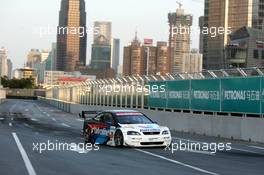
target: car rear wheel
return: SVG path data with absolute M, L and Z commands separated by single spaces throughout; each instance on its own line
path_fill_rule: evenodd
M 124 142 L 124 140 L 122 132 L 119 130 L 117 130 L 114 136 L 114 140 L 116 148 L 117 147 L 122 147 Z

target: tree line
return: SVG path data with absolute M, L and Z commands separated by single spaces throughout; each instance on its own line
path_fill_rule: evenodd
M 1 77 L 1 83 L 4 88 L 17 89 L 31 89 L 35 88 L 35 82 L 34 78 L 30 77 L 30 78 L 17 79 L 13 78 L 14 79 L 9 79 L 5 76 L 3 77 Z

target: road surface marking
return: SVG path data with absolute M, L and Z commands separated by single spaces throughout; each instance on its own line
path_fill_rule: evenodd
M 232 146 L 232 150 L 237 150 L 238 151 L 245 152 L 249 153 L 263 155 L 261 153 L 253 151 L 247 150 L 246 149 L 234 148 Z
M 0 120 L 4 120 L 4 118 L 0 118 Z
M 61 123 L 61 125 L 67 127 L 72 127 L 64 123 Z
M 215 156 L 216 154 L 212 152 L 206 151 L 192 150 L 187 150 L 184 152 L 196 153 L 208 155 Z
M 200 172 L 212 175 L 218 175 L 217 173 L 211 172 L 197 167 L 189 165 L 190 164 L 186 164 L 172 159 L 167 158 L 163 156 L 146 151 L 139 149 L 134 149 L 138 151 L 152 156 L 155 157 L 168 161 L 172 163 L 177 164 L 182 166 L 187 167 Z
M 25 123 L 24 122 L 24 126 L 29 127 L 27 128 L 33 129 L 33 127 Z
M 39 121 L 37 119 L 33 118 L 30 119 L 33 121 Z
M 12 133 L 14 139 L 20 152 L 26 167 L 29 174 L 30 175 L 36 175 L 36 173 L 29 159 L 27 154 L 22 145 L 19 139 L 16 134 L 17 133 Z
M 9 126 L 12 127 L 12 123 L 9 123 Z
M 58 121 L 54 118 L 52 118 L 53 121 Z
M 264 150 L 264 147 L 254 146 L 249 146 L 247 147 L 255 148 L 259 149 Z

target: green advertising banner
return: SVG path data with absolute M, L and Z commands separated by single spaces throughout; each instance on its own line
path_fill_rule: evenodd
M 166 92 L 167 86 L 167 82 L 165 81 L 157 81 L 153 82 L 149 82 L 148 84 L 149 94 L 149 98 L 148 103 L 149 101 L 149 107 L 158 108 L 166 108 L 167 106 L 167 96 Z
M 217 112 L 242 113 L 255 114 L 262 114 L 264 111 L 264 77 L 250 77 L 242 78 L 240 77 L 238 78 L 209 79 L 203 80 L 183 80 L 167 81 L 149 82 L 148 86 L 149 86 L 151 90 L 148 96 L 147 100 L 145 100 L 145 106 L 156 108 L 167 108 L 174 109 L 206 111 Z
M 168 81 L 167 84 L 167 95 L 168 99 L 167 108 L 176 109 L 190 109 L 190 81 L 188 80 L 181 80 L 177 81 Z
M 260 105 L 261 105 L 260 113 L 263 114 L 264 112 L 264 77 L 262 77 L 260 78 L 261 84 L 260 85 L 261 97 L 261 101 Z
M 191 83 L 191 101 L 190 108 L 193 110 L 212 111 L 220 111 L 220 80 L 218 79 L 211 79 L 213 80 L 207 79 L 209 80 L 192 80 Z
M 229 112 L 250 113 L 257 114 L 261 113 L 261 78 L 257 77 L 251 77 L 249 78 L 233 78 L 223 79 L 221 80 L 222 98 L 222 111 L 225 112 Z

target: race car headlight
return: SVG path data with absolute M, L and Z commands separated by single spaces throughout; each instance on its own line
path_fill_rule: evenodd
M 169 133 L 170 132 L 166 130 L 162 132 L 162 135 L 168 135 Z
M 128 130 L 127 135 L 142 135 L 138 132 L 134 131 L 129 131 Z

